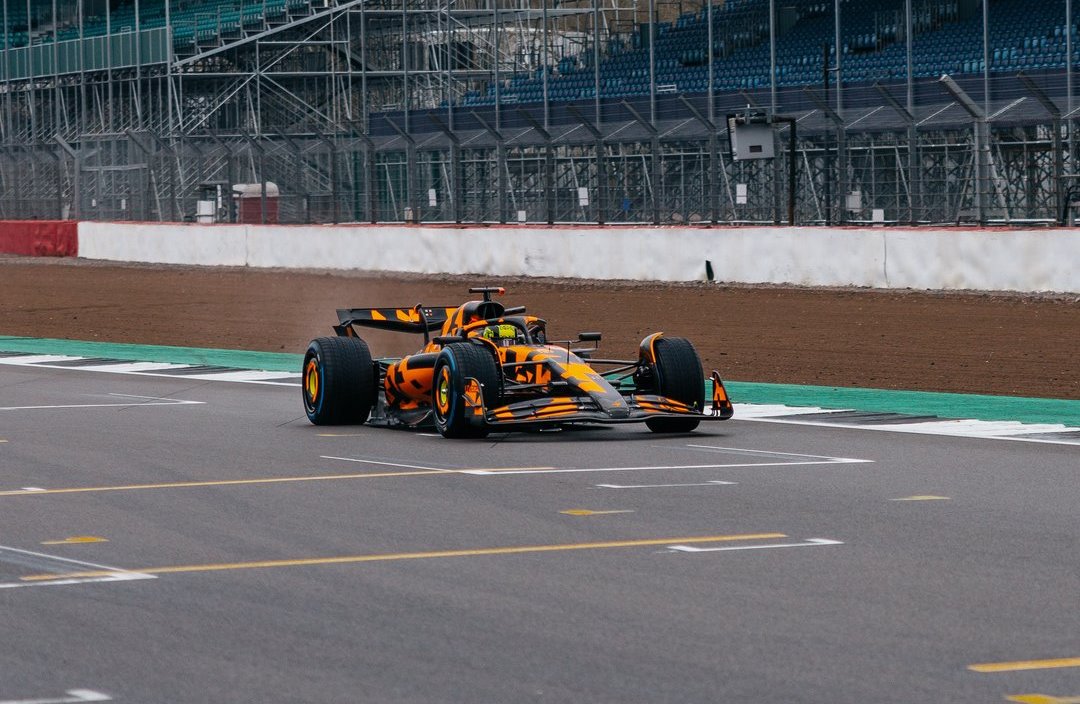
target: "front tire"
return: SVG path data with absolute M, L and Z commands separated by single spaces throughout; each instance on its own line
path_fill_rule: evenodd
M 655 362 L 652 366 L 652 372 L 657 393 L 661 395 L 686 404 L 698 412 L 704 409 L 704 377 L 699 356 L 690 341 L 680 337 L 660 337 L 654 342 Z M 646 420 L 647 427 L 655 433 L 679 433 L 690 432 L 698 427 L 700 420 L 696 418 L 655 418 Z
M 376 377 L 374 364 L 367 344 L 360 337 L 319 337 L 311 342 L 305 355 L 302 370 L 302 391 L 305 411 L 310 422 L 316 425 L 362 424 L 367 420 L 375 398 Z
M 464 380 L 468 377 L 475 378 L 481 385 L 485 407 L 490 408 L 497 403 L 501 394 L 501 376 L 498 365 L 492 353 L 483 347 L 469 343 L 454 343 L 444 347 L 436 361 L 433 372 L 432 399 L 433 418 L 439 433 L 445 438 L 483 438 L 490 432 L 486 427 L 473 425 L 468 422 L 464 400 Z

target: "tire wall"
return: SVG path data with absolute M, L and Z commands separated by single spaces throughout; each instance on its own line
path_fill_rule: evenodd
M 42 221 L 0 221 L 0 253 L 27 256 L 55 256 L 62 257 L 78 255 L 78 247 L 77 223 L 73 221 Z
M 180 264 L 387 271 L 433 274 L 469 274 L 667 281 L 700 281 L 706 279 L 706 260 L 710 261 L 716 282 L 895 288 L 1080 292 L 1080 231 L 857 228 L 779 228 L 517 227 L 329 226 L 194 225 L 82 222 L 78 227 L 78 255 L 92 259 Z

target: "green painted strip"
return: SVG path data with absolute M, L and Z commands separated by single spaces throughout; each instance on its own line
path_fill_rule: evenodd
M 813 406 L 829 409 L 849 409 L 868 412 L 897 413 L 920 415 L 935 415 L 944 418 L 969 419 L 990 421 L 1009 420 L 1027 423 L 1049 423 L 1080 427 L 1080 401 L 949 393 L 777 384 L 725 381 L 725 386 L 735 403 L 778 404 L 790 406 Z
M 166 362 L 181 364 L 213 365 L 257 370 L 299 372 L 302 364 L 302 355 L 298 354 L 178 347 L 52 339 L 0 336 L 0 351 L 34 354 L 48 354 L 106 358 L 129 361 Z
M 725 385 L 735 403 L 777 404 L 791 406 L 814 406 L 829 409 L 850 409 L 869 412 L 887 412 L 982 420 L 1010 420 L 1029 423 L 1053 423 L 1080 428 L 1080 401 L 966 394 L 814 386 L 728 381 Z M 256 370 L 299 372 L 302 361 L 300 354 L 110 343 L 71 340 L 0 336 L 0 351 L 110 358 L 128 361 L 143 361 L 214 365 Z

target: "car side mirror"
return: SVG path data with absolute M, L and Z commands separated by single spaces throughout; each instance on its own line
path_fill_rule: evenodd
M 601 341 L 602 337 L 602 333 L 598 332 L 581 332 L 578 337 L 580 342 L 597 342 Z
M 445 346 L 449 344 L 466 341 L 464 337 L 457 335 L 448 335 L 444 336 L 438 336 L 433 338 L 433 342 L 442 346 Z

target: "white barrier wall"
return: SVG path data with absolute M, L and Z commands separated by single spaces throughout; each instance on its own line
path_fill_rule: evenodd
M 78 256 L 90 259 L 173 264 L 247 266 L 247 225 L 188 226 L 181 224 L 159 224 L 92 222 L 78 222 Z
M 157 263 L 466 274 L 672 281 L 704 281 L 707 260 L 712 263 L 715 279 L 722 282 L 897 288 L 1080 292 L 1080 230 L 996 230 L 857 228 L 816 228 L 483 227 L 194 225 L 84 222 L 79 224 L 79 256 L 95 259 Z

